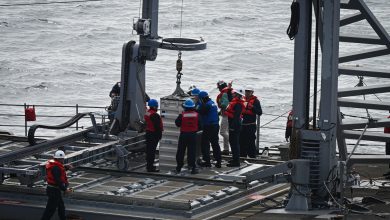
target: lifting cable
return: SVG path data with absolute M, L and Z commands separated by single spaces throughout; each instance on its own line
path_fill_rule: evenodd
M 288 27 L 286 32 L 290 39 L 291 40 L 293 40 L 298 32 L 299 25 L 300 11 L 299 3 L 294 0 L 291 5 L 291 15 L 289 27 Z
M 184 0 L 182 0 L 181 11 L 180 27 L 180 39 L 181 37 L 182 32 L 182 28 L 183 14 L 183 10 Z

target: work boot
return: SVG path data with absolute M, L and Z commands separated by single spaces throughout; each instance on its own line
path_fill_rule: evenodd
M 159 172 L 160 170 L 155 166 L 154 166 L 150 168 L 147 168 L 147 172 Z
M 221 154 L 226 156 L 230 155 L 230 154 L 229 150 L 223 150 L 221 153 Z
M 198 164 L 202 167 L 211 167 L 211 163 L 209 162 L 203 161 Z
M 176 167 L 175 171 L 176 169 L 176 173 L 180 173 L 181 171 L 181 167 Z
M 221 161 L 217 161 L 215 165 L 216 168 L 221 168 Z
M 192 168 L 191 173 L 192 174 L 198 174 L 199 172 L 198 168 Z
M 236 162 L 232 161 L 232 162 L 227 164 L 227 167 L 240 167 L 240 163 L 238 162 Z

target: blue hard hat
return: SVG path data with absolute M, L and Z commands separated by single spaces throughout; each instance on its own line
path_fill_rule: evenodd
M 158 107 L 158 101 L 155 99 L 150 99 L 148 102 L 148 106 L 151 107 L 159 108 Z
M 194 96 L 198 96 L 200 92 L 201 91 L 197 88 L 195 88 L 191 91 L 191 95 Z
M 203 99 L 201 98 L 204 98 L 208 96 L 208 93 L 205 91 L 200 91 L 199 96 L 198 94 L 199 98 Z
M 188 99 L 184 102 L 183 107 L 188 108 L 194 108 L 195 106 L 195 104 L 192 99 Z

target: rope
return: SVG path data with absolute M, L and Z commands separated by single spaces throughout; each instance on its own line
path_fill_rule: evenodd
M 286 32 L 290 39 L 291 40 L 293 40 L 298 32 L 299 22 L 300 12 L 299 3 L 294 0 L 291 5 L 291 15 L 289 27 L 288 27 Z
M 104 1 L 102 0 L 75 0 L 73 1 L 67 1 L 49 2 L 43 2 L 29 3 L 11 4 L 0 4 L 0 7 L 4 7 L 21 6 L 26 6 L 41 5 L 58 4 L 78 3 L 91 2 Z
M 183 8 L 184 0 L 182 0 L 181 11 L 181 19 L 180 23 L 181 21 L 180 26 L 180 38 L 182 33 L 182 28 L 183 14 Z

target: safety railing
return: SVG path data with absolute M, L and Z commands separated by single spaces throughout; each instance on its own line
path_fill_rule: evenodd
M 83 112 L 94 112 L 96 120 L 100 116 L 102 122 L 104 123 L 107 118 L 107 113 L 105 110 L 106 106 L 91 106 L 75 104 L 76 105 L 55 105 L 33 104 L 25 103 L 23 104 L 0 104 L 0 127 L 6 128 L 12 132 L 16 130 L 24 128 L 24 135 L 27 136 L 28 130 L 32 123 L 49 125 L 53 125 L 61 123 L 72 117 L 76 114 Z M 26 110 L 31 107 L 35 108 L 34 109 L 34 115 L 36 119 L 30 123 Z M 77 122 L 74 126 L 68 128 L 77 130 L 85 128 L 82 122 Z M 88 119 L 90 117 L 85 117 Z

